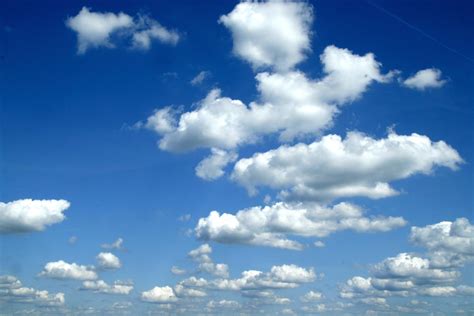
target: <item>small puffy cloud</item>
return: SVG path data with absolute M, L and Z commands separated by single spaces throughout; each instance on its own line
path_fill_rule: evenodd
M 180 216 L 179 215 L 178 220 L 182 222 L 186 222 L 190 220 L 192 216 L 190 215 L 192 214 L 185 214 Z
M 220 277 L 227 278 L 229 274 L 228 269 L 228 265 L 220 263 L 218 264 L 214 263 L 209 255 L 212 253 L 212 248 L 208 244 L 204 244 L 193 250 L 191 250 L 188 254 L 194 261 L 199 262 L 199 271 L 204 272 Z
M 53 294 L 45 290 L 39 290 L 32 288 L 24 287 L 21 282 L 15 276 L 7 275 L 2 275 L 0 278 L 0 301 L 4 302 L 19 303 L 26 303 L 41 306 L 62 306 L 65 302 L 65 294 L 60 292 Z
M 23 199 L 6 203 L 0 202 L 0 233 L 18 233 L 40 231 L 44 230 L 48 226 L 62 222 L 65 218 L 64 211 L 69 208 L 70 204 L 67 200 L 41 200 Z
M 72 245 L 76 243 L 78 239 L 78 237 L 76 236 L 72 236 L 68 239 L 68 243 Z
M 319 240 L 317 242 L 316 240 L 313 244 L 314 246 L 318 248 L 322 248 L 325 247 L 325 243 Z
M 187 287 L 186 287 L 182 284 L 178 284 L 174 287 L 174 291 L 178 297 L 202 297 L 207 296 L 206 292 L 200 290 Z
M 79 265 L 75 263 L 68 263 L 62 260 L 54 262 L 50 262 L 45 265 L 39 276 L 50 278 L 59 279 L 89 280 L 94 280 L 98 277 L 93 267 L 83 266 L 85 265 Z
M 110 244 L 105 243 L 101 245 L 101 248 L 106 249 L 116 250 L 120 250 L 123 249 L 123 240 L 122 238 L 118 238 L 117 240 Z
M 156 21 L 148 17 L 140 16 L 135 19 L 131 16 L 122 12 L 117 14 L 109 12 L 92 12 L 88 7 L 83 7 L 76 16 L 70 17 L 66 20 L 66 26 L 77 33 L 78 46 L 77 49 L 78 54 L 83 54 L 92 48 L 97 48 L 102 47 L 111 48 L 115 47 L 114 38 L 131 38 L 133 47 L 146 50 L 150 48 L 152 39 L 156 39 L 163 43 L 175 45 L 179 39 L 179 35 L 174 31 L 167 30 Z
M 103 269 L 117 269 L 121 267 L 121 263 L 119 258 L 113 254 L 109 252 L 100 252 L 96 257 L 97 263 L 98 261 L 98 266 Z
M 210 76 L 210 72 L 208 71 L 200 71 L 190 82 L 190 84 L 193 86 L 197 86 L 201 84 Z
M 148 291 L 145 291 L 141 293 L 141 300 L 146 302 L 157 303 L 167 303 L 176 302 L 178 299 L 175 294 L 173 289 L 172 288 L 168 286 L 160 287 L 157 286 Z
M 406 135 L 398 135 L 391 130 L 387 138 L 375 139 L 358 132 L 349 132 L 344 140 L 339 135 L 328 135 L 319 140 L 307 145 L 302 143 L 291 146 L 284 146 L 262 153 L 256 153 L 252 157 L 239 160 L 235 165 L 232 175 L 232 179 L 247 188 L 250 193 L 255 193 L 258 186 L 266 186 L 276 189 L 281 189 L 280 194 L 282 198 L 295 199 L 330 200 L 343 197 L 363 196 L 375 199 L 394 195 L 399 193 L 390 186 L 389 182 L 406 178 L 415 174 L 429 174 L 437 167 L 447 167 L 454 170 L 463 162 L 457 151 L 443 141 L 433 142 L 426 136 L 416 134 Z
M 439 69 L 433 68 L 429 68 L 422 70 L 418 71 L 416 74 L 410 77 L 403 81 L 403 85 L 411 89 L 424 90 L 428 88 L 438 88 L 443 86 L 447 81 L 441 79 L 442 73 Z
M 418 291 L 419 294 L 429 296 L 452 296 L 456 294 L 456 288 L 455 288 L 451 286 L 435 286 L 437 287 L 433 287 L 423 288 Z
M 324 237 L 341 230 L 353 230 L 359 232 L 367 232 L 388 231 L 405 225 L 406 221 L 400 217 L 365 217 L 363 211 L 357 206 L 347 203 L 340 203 L 332 207 L 328 207 L 312 203 L 288 203 L 280 202 L 270 206 L 255 207 L 238 211 L 235 215 L 213 211 L 207 217 L 199 219 L 195 232 L 198 239 L 230 244 L 247 244 L 296 250 L 300 250 L 304 247 L 296 241 L 288 239 L 287 235 L 297 235 L 307 237 Z
M 219 21 L 231 31 L 234 43 L 233 51 L 239 57 L 250 63 L 254 68 L 267 67 L 273 67 L 279 70 L 288 70 L 303 60 L 310 49 L 310 28 L 313 18 L 311 6 L 303 2 L 277 1 L 268 1 L 264 2 L 241 2 L 229 14 L 221 16 Z
M 84 281 L 81 290 L 89 290 L 98 293 L 113 294 L 117 294 L 128 295 L 133 289 L 133 284 L 125 283 L 118 281 L 111 285 L 107 284 L 104 280 L 98 280 L 96 281 Z
M 223 168 L 227 166 L 229 163 L 233 162 L 237 159 L 237 155 L 235 153 L 229 152 L 215 148 L 211 148 L 211 155 L 201 161 L 197 166 L 195 170 L 197 176 L 205 180 L 214 180 L 220 177 L 224 174 Z
M 322 293 L 320 292 L 314 291 L 310 291 L 305 294 L 305 295 L 301 297 L 301 300 L 304 302 L 312 302 L 321 300 L 324 297 Z
M 176 266 L 172 266 L 171 271 L 172 274 L 177 275 L 181 275 L 186 274 L 187 271 L 184 269 L 182 269 Z

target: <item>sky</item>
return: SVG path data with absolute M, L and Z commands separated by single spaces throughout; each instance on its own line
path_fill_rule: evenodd
M 3 1 L 0 5 L 0 167 L 0 315 L 432 315 L 474 315 L 474 254 L 473 197 L 474 181 L 473 110 L 474 58 L 472 4 L 468 1 L 257 1 L 182 1 L 176 2 L 154 1 Z

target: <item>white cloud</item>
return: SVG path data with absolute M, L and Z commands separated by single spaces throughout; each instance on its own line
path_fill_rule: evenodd
M 391 130 L 387 138 L 375 139 L 358 132 L 351 132 L 343 139 L 337 135 L 328 135 L 308 145 L 302 143 L 292 146 L 282 146 L 276 149 L 261 153 L 254 154 L 251 158 L 241 159 L 236 163 L 232 175 L 233 180 L 244 186 L 251 193 L 256 193 L 256 186 L 268 186 L 275 189 L 281 189 L 280 194 L 282 198 L 289 198 L 327 200 L 343 197 L 364 196 L 375 199 L 394 195 L 399 193 L 389 185 L 390 181 L 406 178 L 417 173 L 430 174 L 436 166 L 443 166 L 454 170 L 463 162 L 457 151 L 442 141 L 433 142 L 427 137 L 415 133 L 408 136 L 398 135 Z
M 424 90 L 428 88 L 438 88 L 443 86 L 447 81 L 441 79 L 442 73 L 439 69 L 433 68 L 429 68 L 422 70 L 418 71 L 416 74 L 410 77 L 403 81 L 403 85 L 409 88 L 420 90 Z
M 171 271 L 172 274 L 177 275 L 181 275 L 186 274 L 187 271 L 184 269 L 182 269 L 176 266 L 172 266 Z
M 109 252 L 100 252 L 96 257 L 98 264 L 99 267 L 105 269 L 117 269 L 121 267 L 121 263 L 119 258 L 113 254 Z
M 310 49 L 310 27 L 313 19 L 311 6 L 302 2 L 278 1 L 269 1 L 265 2 L 241 2 L 229 14 L 221 16 L 219 21 L 232 31 L 234 46 L 233 50 L 236 55 L 250 63 L 255 68 L 267 66 L 273 67 L 279 70 L 288 70 L 303 60 Z
M 411 278 L 415 283 L 419 283 L 445 281 L 451 281 L 455 279 L 459 276 L 459 272 L 434 268 L 431 267 L 429 259 L 424 258 L 411 254 L 405 253 L 401 253 L 394 257 L 390 257 L 378 264 L 374 266 L 374 275 L 381 278 Z
M 210 76 L 210 72 L 208 71 L 202 71 L 198 73 L 190 82 L 191 85 L 196 86 L 201 84 Z
M 207 296 L 206 292 L 204 292 L 204 291 L 186 287 L 182 284 L 178 284 L 174 287 L 174 291 L 178 297 L 202 297 Z
M 132 39 L 133 43 L 133 47 L 144 50 L 148 50 L 151 46 L 152 39 L 156 39 L 163 43 L 174 45 L 178 44 L 179 38 L 179 34 L 175 31 L 168 30 L 156 21 L 148 17 L 140 17 L 136 25 L 137 30 L 135 32 Z
M 216 301 L 212 300 L 208 302 L 207 307 L 208 308 L 212 309 L 231 308 L 239 308 L 240 306 L 240 305 L 237 301 L 231 300 L 224 300 Z
M 72 236 L 68 239 L 68 243 L 72 245 L 73 245 L 77 242 L 78 238 L 77 236 Z
M 179 110 L 168 107 L 158 110 L 144 122 L 137 123 L 136 127 L 143 127 L 153 130 L 162 136 L 159 145 L 160 149 L 175 152 L 183 152 L 201 148 L 214 148 L 232 150 L 242 145 L 256 142 L 261 136 L 279 132 L 281 141 L 288 141 L 303 135 L 315 135 L 332 124 L 333 117 L 338 111 L 337 105 L 357 99 L 373 81 L 386 82 L 388 77 L 380 73 L 380 64 L 376 62 L 373 55 L 358 56 L 347 50 L 329 45 L 321 56 L 326 76 L 319 80 L 311 80 L 302 73 L 296 71 L 283 74 L 260 73 L 256 77 L 261 98 L 260 102 L 253 102 L 247 107 L 242 101 L 221 96 L 221 90 L 213 89 L 204 100 L 200 101 L 196 110 L 178 115 Z
M 192 214 L 185 214 L 180 216 L 179 215 L 178 220 L 182 222 L 186 222 L 190 220 L 192 216 L 190 215 Z
M 111 285 L 107 284 L 104 280 L 98 280 L 96 281 L 84 281 L 82 287 L 83 290 L 88 290 L 93 291 L 98 293 L 113 294 L 119 294 L 128 295 L 133 289 L 133 284 L 125 283 L 117 281 Z
M 220 277 L 227 278 L 229 274 L 228 269 L 228 265 L 220 263 L 218 264 L 214 263 L 209 255 L 212 253 L 212 248 L 208 244 L 204 244 L 193 250 L 191 250 L 188 254 L 193 260 L 199 262 L 199 271 L 204 272 Z
M 83 7 L 77 15 L 66 20 L 66 26 L 77 33 L 78 46 L 77 50 L 78 54 L 83 54 L 92 48 L 106 47 L 107 48 L 115 48 L 114 37 L 123 38 L 131 38 L 134 47 L 146 50 L 150 48 L 152 38 L 164 43 L 175 45 L 179 39 L 179 35 L 174 31 L 170 31 L 163 27 L 156 21 L 148 17 L 140 16 L 135 19 L 129 15 L 122 12 L 117 14 L 109 12 L 102 13 L 100 12 L 92 12 L 89 8 Z
M 308 302 L 319 301 L 324 297 L 322 293 L 320 292 L 314 291 L 310 291 L 305 294 L 305 295 L 301 297 L 301 300 L 304 302 Z
M 316 277 L 316 275 L 313 268 L 307 269 L 291 264 L 292 265 L 273 266 L 270 271 L 265 273 L 257 270 L 250 270 L 242 272 L 241 277 L 236 279 L 216 279 L 208 282 L 207 287 L 216 290 L 227 290 L 234 291 L 251 290 L 274 289 L 280 289 L 295 288 L 302 284 L 314 281 Z
M 474 225 L 471 225 L 468 219 L 464 218 L 459 218 L 452 222 L 446 221 L 423 227 L 411 227 L 410 240 L 414 243 L 423 247 L 429 250 L 428 256 L 430 256 L 432 265 L 440 267 L 462 266 L 467 262 L 472 262 L 474 259 Z
M 79 265 L 75 263 L 68 263 L 62 260 L 54 262 L 50 262 L 45 265 L 42 272 L 40 272 L 39 276 L 58 279 L 64 279 L 87 280 L 93 280 L 97 279 L 97 273 L 95 272 L 93 267 L 83 266 L 85 265 Z
M 405 219 L 398 217 L 364 217 L 363 212 L 359 207 L 346 203 L 341 203 L 331 207 L 327 207 L 312 203 L 286 203 L 280 202 L 270 206 L 255 207 L 238 211 L 235 215 L 226 213 L 221 214 L 213 210 L 208 217 L 200 218 L 195 229 L 196 236 L 200 239 L 224 243 L 236 243 L 275 247 L 296 250 L 300 250 L 304 247 L 298 242 L 288 239 L 286 235 L 296 235 L 308 237 L 324 237 L 341 230 L 351 230 L 362 232 L 386 231 L 406 225 Z
M 122 238 L 118 238 L 117 240 L 110 244 L 105 243 L 101 245 L 101 248 L 106 249 L 112 249 L 119 250 L 123 249 L 123 240 Z
M 168 286 L 160 287 L 157 286 L 148 291 L 145 291 L 141 293 L 141 298 L 143 301 L 155 303 L 165 303 L 176 302 L 178 299 L 175 294 L 172 288 Z
M 322 248 L 325 247 L 325 243 L 319 240 L 317 242 L 316 240 L 313 244 L 314 246 L 318 248 Z
M 424 288 L 419 290 L 418 293 L 422 295 L 433 296 L 452 296 L 456 294 L 456 288 L 455 288 L 451 286 L 436 286 L 438 287 L 434 287 Z
M 69 208 L 70 204 L 67 200 L 41 200 L 23 199 L 6 203 L 0 202 L 0 233 L 17 233 L 38 231 L 42 231 L 48 226 L 62 222 L 65 218 L 64 211 Z
M 124 13 L 120 12 L 119 14 L 109 13 L 100 13 L 92 12 L 84 6 L 79 13 L 75 16 L 67 19 L 66 24 L 69 28 L 76 32 L 78 37 L 78 54 L 84 54 L 89 48 L 106 47 L 111 48 L 115 46 L 110 40 L 110 36 L 115 32 L 132 27 L 134 23 L 132 17 Z
M 211 148 L 211 155 L 201 161 L 197 166 L 195 170 L 197 176 L 205 180 L 213 180 L 218 178 L 222 176 L 224 172 L 223 168 L 229 164 L 237 159 L 237 155 L 235 153 L 229 152 L 215 148 Z
M 42 306 L 62 306 L 65 302 L 65 296 L 62 292 L 51 294 L 48 291 L 25 287 L 22 284 L 15 276 L 7 275 L 2 275 L 0 278 L 0 301 L 4 302 L 27 303 Z

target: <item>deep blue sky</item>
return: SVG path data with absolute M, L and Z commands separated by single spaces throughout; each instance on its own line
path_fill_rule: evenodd
M 0 236 L 0 274 L 14 274 L 27 286 L 66 293 L 67 304 L 72 307 L 99 306 L 125 299 L 79 291 L 80 282 L 52 280 L 36 277 L 47 262 L 61 260 L 92 265 L 101 245 L 122 237 L 126 251 L 118 253 L 124 267 L 100 277 L 107 281 L 132 279 L 136 288 L 126 300 L 136 301 L 137 308 L 152 308 L 139 302 L 139 293 L 158 285 L 172 285 L 182 278 L 168 272 L 172 265 L 189 268 L 194 264 L 185 255 L 202 243 L 185 233 L 212 210 L 232 212 L 262 203 L 264 194 L 252 196 L 225 176 L 211 183 L 195 177 L 194 168 L 207 153 L 204 149 L 181 155 L 162 151 L 156 145 L 157 135 L 148 130 L 134 130 L 129 127 L 150 115 L 154 109 L 170 105 L 183 105 L 187 111 L 213 87 L 220 87 L 224 95 L 247 102 L 257 99 L 253 69 L 232 54 L 232 38 L 228 29 L 217 22 L 218 17 L 231 11 L 237 3 L 232 1 L 88 1 L 3 1 L 0 5 L 1 102 L 0 125 L 1 149 L 0 200 L 6 202 L 22 199 L 65 199 L 71 202 L 64 222 L 50 227 L 44 232 Z M 473 4 L 469 1 L 373 1 L 378 5 L 411 24 L 412 28 L 365 1 L 314 1 L 314 20 L 311 38 L 312 53 L 297 67 L 315 79 L 322 73 L 319 57 L 325 47 L 332 44 L 362 55 L 372 51 L 383 65 L 383 72 L 398 68 L 406 78 L 421 69 L 433 67 L 441 69 L 447 82 L 442 88 L 420 91 L 403 88 L 396 83 L 371 85 L 362 98 L 343 108 L 333 127 L 325 132 L 343 135 L 348 131 L 357 130 L 377 138 L 386 136 L 387 127 L 394 126 L 400 136 L 416 132 L 436 141 L 443 140 L 457 150 L 465 162 L 457 172 L 442 167 L 430 175 L 418 175 L 391 183 L 403 194 L 379 200 L 363 198 L 345 199 L 383 216 L 403 216 L 410 224 L 386 233 L 360 234 L 348 231 L 338 232 L 325 239 L 326 247 L 294 251 L 255 246 L 213 244 L 213 261 L 229 263 L 231 275 L 237 277 L 241 271 L 252 269 L 266 271 L 275 265 L 292 263 L 305 267 L 314 266 L 317 272 L 326 275 L 323 279 L 283 294 L 296 298 L 314 287 L 333 300 L 337 298 L 338 285 L 354 275 L 367 275 L 368 266 L 400 252 L 421 251 L 408 242 L 409 228 L 464 217 L 473 220 L 474 156 L 473 127 L 474 41 Z M 124 47 L 92 49 L 83 55 L 76 54 L 76 34 L 65 26 L 66 19 L 77 14 L 84 5 L 96 12 L 124 12 L 132 16 L 141 13 L 148 14 L 164 26 L 178 31 L 182 39 L 175 47 L 156 42 L 146 53 Z M 279 146 L 274 137 L 265 142 L 243 147 L 239 156 L 244 157 Z M 188 82 L 201 71 L 209 71 L 212 75 L 199 86 L 192 86 Z M 472 285 L 472 266 L 463 270 L 462 283 Z M 177 217 L 191 213 L 191 221 L 181 222 Z M 79 238 L 73 246 L 67 242 L 71 235 Z M 415 27 L 437 40 L 415 31 Z

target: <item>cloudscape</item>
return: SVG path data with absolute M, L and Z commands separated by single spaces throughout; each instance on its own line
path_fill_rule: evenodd
M 2 84 L 0 104 L 0 315 L 474 315 L 474 168 L 474 91 L 474 61 L 472 5 L 469 1 L 325 1 L 272 0 L 224 1 L 55 1 L 43 3 L 20 0 L 0 3 Z

